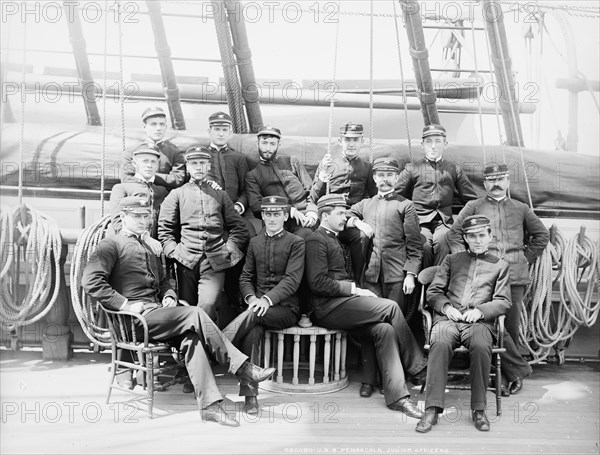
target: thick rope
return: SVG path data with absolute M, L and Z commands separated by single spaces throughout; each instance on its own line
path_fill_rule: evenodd
M 524 309 L 521 313 L 520 338 L 533 357 L 532 364 L 546 360 L 552 348 L 571 339 L 580 326 L 591 327 L 596 322 L 600 308 L 600 302 L 592 303 L 592 295 L 598 296 L 598 289 L 600 278 L 600 268 L 598 258 L 598 245 L 586 236 L 580 243 L 578 234 L 567 244 L 560 232 L 556 231 L 555 240 L 546 247 L 542 255 L 529 269 L 530 283 L 526 289 L 524 300 Z M 552 303 L 552 290 L 554 285 L 558 285 L 560 302 L 557 306 Z M 583 298 L 577 288 L 577 285 L 582 282 L 587 283 Z M 558 269 L 556 277 L 552 278 L 552 269 Z
M 108 15 L 106 13 L 104 25 L 104 57 L 103 64 L 104 62 L 103 77 L 103 93 L 102 101 L 103 99 L 102 128 L 102 140 L 101 163 L 102 175 L 100 185 L 100 197 L 101 217 L 104 217 L 105 211 L 104 190 L 105 192 L 105 182 L 103 175 L 105 167 L 106 141 L 107 127 L 106 122 L 107 114 L 106 116 L 107 96 L 107 55 L 108 51 L 107 47 L 108 35 Z
M 392 2 L 393 6 L 394 14 L 394 21 L 396 33 L 396 40 L 400 70 L 402 93 L 403 104 L 404 112 L 405 126 L 408 144 L 408 150 L 410 162 L 413 163 L 414 161 L 414 157 L 411 143 L 411 139 L 408 115 L 407 98 L 403 68 L 402 61 L 402 57 L 400 41 L 400 32 L 398 22 L 398 17 L 396 13 L 396 1 Z
M 0 275 L 0 323 L 3 327 L 13 330 L 18 327 L 36 322 L 45 316 L 57 300 L 60 284 L 62 241 L 60 232 L 54 220 L 25 205 L 13 209 L 0 209 L 0 255 L 3 266 Z M 24 295 L 20 289 L 21 275 L 24 275 L 25 289 Z
M 120 2 L 118 2 L 117 12 L 118 10 L 118 35 L 119 57 L 119 95 L 120 111 L 121 133 L 121 140 L 122 154 L 124 154 L 126 150 L 125 119 L 124 85 L 124 79 L 123 74 L 124 74 L 122 42 L 123 41 Z M 104 167 L 102 167 L 101 179 L 104 180 Z
M 70 274 L 70 283 L 71 299 L 74 312 L 86 336 L 93 342 L 100 346 L 106 347 L 110 347 L 110 333 L 104 321 L 104 313 L 98 304 L 90 299 L 84 291 L 81 284 L 82 282 L 83 271 L 98 244 L 105 236 L 111 217 L 108 215 L 99 221 L 83 230 L 78 239 L 73 251 Z
M 24 154 L 25 119 L 25 104 L 26 100 L 24 95 L 22 93 L 21 98 L 20 141 L 19 144 L 19 164 L 18 187 L 18 205 L 23 207 L 23 176 Z M 27 22 L 24 20 L 23 27 L 23 41 L 22 64 L 22 90 L 25 90 L 26 78 L 26 60 L 27 38 Z
M 340 21 L 339 18 L 336 22 L 336 29 L 334 49 L 333 71 L 332 80 L 333 88 L 330 100 L 329 112 L 328 135 L 327 150 L 324 158 L 322 161 L 322 166 L 326 167 L 326 163 L 331 161 L 331 150 L 333 134 L 333 118 L 335 102 L 335 87 L 337 75 L 337 65 L 338 53 L 339 35 Z M 328 177 L 326 184 L 326 194 L 330 194 L 330 183 Z M 330 178 L 334 170 L 332 165 L 329 170 L 325 169 Z M 339 3 L 337 9 L 339 12 Z

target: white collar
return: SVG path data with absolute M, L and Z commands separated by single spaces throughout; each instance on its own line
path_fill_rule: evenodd
M 150 183 L 154 183 L 155 179 L 155 175 L 154 175 L 149 179 L 145 179 L 140 173 L 136 173 L 134 176 L 134 178 L 136 178 L 145 182 Z

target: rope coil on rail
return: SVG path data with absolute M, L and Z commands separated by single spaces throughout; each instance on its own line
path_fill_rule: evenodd
M 539 363 L 547 358 L 552 347 L 559 348 L 559 343 L 566 343 L 571 339 L 580 326 L 590 327 L 595 324 L 600 308 L 600 301 L 592 303 L 593 294 L 597 299 L 600 279 L 600 265 L 598 259 L 598 244 L 587 237 L 574 236 L 568 243 L 557 229 L 553 242 L 549 243 L 543 253 L 529 269 L 530 283 L 525 290 L 524 305 L 525 311 L 521 311 L 520 339 L 533 357 L 532 363 Z M 558 285 L 560 301 L 557 307 L 552 302 L 552 291 L 554 285 Z M 581 283 L 587 284 L 583 298 L 577 287 Z M 558 271 L 553 279 L 553 269 Z
M 72 305 L 76 316 L 86 336 L 93 342 L 100 346 L 106 347 L 110 347 L 110 333 L 104 318 L 104 314 L 99 304 L 91 299 L 84 291 L 82 287 L 82 281 L 83 271 L 98 244 L 105 236 L 111 217 L 108 215 L 83 230 L 78 239 L 74 248 L 70 272 L 70 288 Z
M 14 209 L 0 208 L 0 255 L 3 266 L 0 275 L 0 324 L 10 330 L 36 322 L 45 316 L 56 302 L 60 286 L 60 261 L 62 250 L 62 238 L 55 221 L 25 204 Z M 20 275 L 24 275 L 25 286 L 24 293 L 20 288 Z

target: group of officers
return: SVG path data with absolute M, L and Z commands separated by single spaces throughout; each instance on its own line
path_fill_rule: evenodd
M 400 169 L 397 159 L 378 157 L 372 163 L 358 155 L 363 141 L 363 126 L 350 122 L 340 127 L 339 148 L 321 160 L 313 180 L 297 157 L 277 154 L 282 136 L 280 129 L 265 125 L 257 133 L 258 164 L 251 170 L 246 156 L 227 146 L 233 133 L 230 115 L 219 111 L 208 118 L 210 147 L 193 146 L 182 152 L 165 138 L 167 127 L 165 111 L 153 106 L 141 114 L 147 140 L 126 154 L 120 183 L 111 190 L 114 235 L 102 239 L 84 271 L 83 285 L 87 293 L 107 308 L 141 313 L 146 319 L 152 340 L 178 342 L 190 378 L 183 391 L 194 392 L 203 420 L 238 427 L 236 416 L 225 410 L 209 362 L 228 363 L 230 372 L 239 378 L 244 413 L 259 414 L 258 383 L 271 377 L 275 369 L 258 367 L 264 330 L 294 327 L 303 311 L 320 327 L 346 330 L 360 341 L 363 373 L 359 396 L 367 398 L 378 385 L 388 408 L 419 420 L 416 431 L 429 432 L 444 408 L 444 390 L 453 348 L 462 343 L 470 352 L 472 417 L 477 430 L 486 431 L 491 427 L 485 413 L 495 318 L 507 314 L 502 394 L 518 393 L 532 370 L 519 353 L 519 321 L 529 265 L 543 252 L 550 235 L 529 206 L 510 198 L 507 165 L 489 165 L 484 168 L 485 197 L 479 197 L 460 166 L 444 158 L 447 131 L 440 125 L 430 124 L 423 129 L 423 158 Z M 428 359 L 404 317 L 420 271 L 434 264 L 440 266 L 425 296 L 435 316 Z M 406 381 L 425 385 L 426 397 L 424 412 L 412 400 Z M 457 197 L 465 206 L 454 219 L 452 205 Z M 174 265 L 177 291 L 171 285 L 168 265 Z M 260 227 L 246 216 L 250 211 L 261 223 Z M 126 378 L 123 383 L 132 388 L 134 379 Z

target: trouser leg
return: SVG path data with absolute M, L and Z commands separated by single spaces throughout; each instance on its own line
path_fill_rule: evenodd
M 461 343 L 469 349 L 470 362 L 471 402 L 471 410 L 485 410 L 487 405 L 487 401 L 486 397 L 492 357 L 492 348 L 493 338 L 490 329 L 485 325 L 481 323 L 475 323 L 471 324 L 460 324 L 461 330 Z
M 349 246 L 352 262 L 352 266 L 354 277 L 354 281 L 360 285 L 362 285 L 366 263 L 366 259 L 368 251 L 370 239 L 361 231 L 355 227 L 346 227 L 339 235 L 340 241 Z
M 433 257 L 433 265 L 440 265 L 445 257 L 450 251 L 446 238 L 446 236 L 450 229 L 446 225 L 441 222 L 435 227 L 432 237 Z
M 429 223 L 421 225 L 421 234 L 424 241 L 423 246 L 422 265 L 423 269 L 434 265 L 433 235 L 432 231 L 429 228 Z
M 198 290 L 199 268 L 199 263 L 192 269 L 189 268 L 177 262 L 176 263 L 176 272 L 178 295 L 179 299 L 184 300 L 191 306 L 196 306 L 198 303 Z
M 445 391 L 447 380 L 447 376 L 450 362 L 453 356 L 453 349 L 459 344 L 460 336 L 460 332 L 456 323 L 446 320 L 437 322 L 433 327 L 431 333 L 431 344 L 429 353 L 426 383 L 426 397 L 425 404 L 426 408 L 431 407 L 444 408 Z
M 504 345 L 506 352 L 502 354 L 501 360 L 502 364 L 502 375 L 511 382 L 515 381 L 519 378 L 524 378 L 532 374 L 532 369 L 528 362 L 524 360 L 519 351 L 510 334 L 505 330 L 504 337 Z
M 218 322 L 218 313 L 221 302 L 221 295 L 223 291 L 225 276 L 225 271 L 214 271 L 207 259 L 202 259 L 199 264 L 199 277 L 197 285 L 197 296 L 198 306 L 204 310 L 212 320 Z
M 185 363 L 191 383 L 193 384 L 199 407 L 202 409 L 214 402 L 222 400 L 223 398 L 218 388 L 211 368 L 210 363 L 199 336 L 194 332 L 188 332 L 180 344 L 180 350 L 184 357 Z
M 511 285 L 511 298 L 512 304 L 507 314 L 506 313 L 505 326 L 506 330 L 511 336 L 518 350 L 520 348 L 519 327 L 525 289 L 525 285 Z

